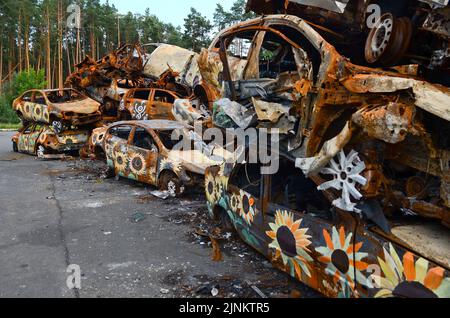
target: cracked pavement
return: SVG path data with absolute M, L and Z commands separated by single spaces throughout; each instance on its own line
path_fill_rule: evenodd
M 108 297 L 210 297 L 210 288 L 218 288 L 219 297 L 260 297 L 251 286 L 256 287 L 269 297 L 288 297 L 294 292 L 304 297 L 320 297 L 317 293 L 275 269 L 263 258 L 236 238 L 223 243 L 223 261 L 215 262 L 211 261 L 212 249 L 209 241 L 194 234 L 194 227 L 200 222 L 213 222 L 206 218 L 203 197 L 199 194 L 178 199 L 165 201 L 152 197 L 147 187 L 128 180 L 101 179 L 95 162 L 77 160 L 71 161 L 40 161 L 31 156 L 11 152 L 10 138 L 13 134 L 0 131 L 0 297 L 80 297 L 85 298 Z M 65 282 L 69 274 L 65 271 L 70 263 L 79 265 L 82 273 L 81 290 L 69 290 Z

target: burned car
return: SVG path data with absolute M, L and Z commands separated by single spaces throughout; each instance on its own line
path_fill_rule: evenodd
M 65 128 L 72 127 L 78 127 L 96 123 L 101 120 L 101 114 L 99 110 L 100 104 L 97 102 L 85 96 L 73 89 L 67 89 L 59 90 L 31 90 L 24 93 L 14 101 L 12 106 L 24 125 L 26 125 L 31 122 L 36 122 L 50 125 L 56 133 L 61 133 Z
M 237 113 L 236 109 L 244 109 L 257 117 L 256 127 L 280 133 L 280 155 L 290 159 L 280 166 L 290 169 L 282 176 L 261 176 L 244 165 L 244 172 L 217 168 L 206 173 L 206 188 L 211 214 L 217 207 L 231 218 L 244 240 L 296 277 L 330 296 L 344 295 L 363 296 L 449 296 L 449 255 L 450 199 L 449 193 L 450 145 L 450 89 L 404 73 L 355 65 L 343 56 L 303 19 L 288 15 L 270 15 L 241 23 L 219 33 L 206 53 L 210 65 L 217 63 L 217 79 L 223 79 L 223 96 L 230 99 L 217 102 L 217 106 L 225 105 L 228 114 Z M 286 194 L 290 183 L 295 195 L 292 199 L 296 206 L 290 207 Z M 371 264 L 380 268 L 379 274 L 370 275 Z M 240 128 L 252 127 L 252 121 L 239 123 Z M 367 279 L 369 275 L 381 281 L 377 286 Z M 213 68 L 201 69 L 204 74 Z
M 70 130 L 57 134 L 51 126 L 38 123 L 32 123 L 23 127 L 12 137 L 13 151 L 18 152 L 36 155 L 40 158 L 45 158 L 50 155 L 75 152 L 82 148 L 87 143 L 89 135 L 89 131 L 79 130 Z
M 152 88 L 136 88 L 128 91 L 123 97 L 119 108 L 120 114 L 120 118 L 125 119 L 141 120 L 158 119 L 162 119 L 173 120 L 174 118 L 172 110 L 175 100 L 181 98 L 177 93 L 167 90 Z
M 261 175 L 261 164 L 227 164 L 206 169 L 205 187 L 209 213 L 213 217 L 221 220 L 226 230 L 235 229 L 244 241 L 268 258 L 274 266 L 325 295 L 334 298 L 373 297 L 450 298 L 450 233 L 438 224 L 426 223 L 416 217 L 396 221 L 391 233 L 385 233 L 376 226 L 356 216 L 332 207 L 326 195 L 319 191 L 316 184 L 295 167 L 295 162 L 290 158 L 283 156 L 280 160 L 280 170 L 275 175 Z
M 275 0 L 271 1 L 257 0 L 248 0 L 247 9 L 262 14 L 286 13 L 297 16 L 306 20 L 343 54 L 360 64 L 364 63 L 377 66 L 392 66 L 406 64 L 419 64 L 418 73 L 434 82 L 450 85 L 450 6 L 448 0 L 351 0 Z
M 207 167 L 216 165 L 224 161 L 223 151 L 212 149 L 208 152 L 203 151 L 204 143 L 191 131 L 191 127 L 176 121 L 160 120 L 144 120 L 140 121 L 124 121 L 115 123 L 109 126 L 94 130 L 91 141 L 94 146 L 94 152 L 98 153 L 102 151 L 105 153 L 108 166 L 112 169 L 116 175 L 152 185 L 157 186 L 160 190 L 167 191 L 174 195 L 183 193 L 185 187 L 199 182 Z M 201 143 L 201 148 L 191 147 L 192 143 Z M 174 140 L 174 133 L 178 135 L 181 141 Z

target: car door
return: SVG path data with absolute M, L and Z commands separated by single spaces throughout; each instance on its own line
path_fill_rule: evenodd
M 38 142 L 43 130 L 44 129 L 42 124 L 36 123 L 38 124 L 35 124 L 28 136 L 28 143 L 27 141 L 28 147 L 28 153 L 33 154 L 35 154 L 37 149 L 36 150 Z
M 264 252 L 264 219 L 262 213 L 262 207 L 263 203 L 262 199 L 263 179 L 261 173 L 261 164 L 243 163 L 245 164 L 236 164 L 229 179 L 227 192 L 228 201 L 229 215 L 236 229 L 243 240 L 254 248 L 259 251 Z M 219 195 L 222 191 L 220 182 L 215 182 L 217 189 L 212 189 L 212 192 Z
M 149 131 L 141 127 L 136 127 L 133 132 L 131 143 L 128 148 L 128 153 L 127 153 L 129 162 L 127 174 L 128 178 L 153 185 L 157 185 L 158 158 L 159 154 L 159 150 L 157 144 Z
M 126 102 L 130 105 L 125 105 L 130 112 L 132 119 L 139 120 L 148 120 L 149 118 L 148 113 L 149 101 L 151 97 L 152 91 L 151 89 L 137 89 L 132 92 L 128 102 Z
M 157 89 L 153 89 L 148 106 L 147 110 L 148 118 L 153 119 L 161 119 L 174 120 L 174 117 L 172 113 L 173 104 L 177 96 L 168 91 Z
M 133 127 L 130 125 L 120 125 L 111 127 L 108 131 L 105 138 L 105 152 L 107 159 L 108 166 L 114 169 L 116 175 L 127 177 L 127 171 L 129 163 L 128 155 L 129 141 L 131 133 Z
M 264 254 L 278 267 L 313 288 L 330 297 L 357 297 L 357 282 L 364 282 L 362 273 L 366 268 L 364 264 L 366 253 L 360 252 L 360 244 L 355 238 L 356 221 L 349 213 L 343 214 L 334 210 L 329 202 L 318 190 L 314 182 L 304 176 L 300 169 L 296 169 L 293 161 L 286 158 L 280 158 L 280 170 L 275 175 L 268 175 L 264 183 L 264 196 L 267 200 L 263 206 L 264 224 Z
M 31 91 L 24 93 L 19 102 L 16 109 L 19 113 L 19 117 L 20 115 L 24 121 L 29 121 L 33 120 L 32 113 L 33 115 L 33 110 L 34 108 L 32 100 L 33 93 L 34 92 Z
M 29 153 L 29 149 L 30 149 L 29 145 L 29 141 L 30 135 L 34 130 L 34 128 L 36 125 L 34 122 L 33 124 L 29 124 L 28 126 L 24 128 L 20 135 L 18 139 L 18 148 L 19 152 Z
M 50 118 L 49 111 L 46 99 L 43 93 L 39 91 L 35 91 L 33 94 L 33 100 L 32 119 L 36 122 L 46 123 L 50 123 Z

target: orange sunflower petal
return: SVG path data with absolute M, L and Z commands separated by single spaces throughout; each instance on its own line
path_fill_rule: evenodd
M 368 268 L 368 264 L 366 262 L 360 261 L 355 261 L 355 267 L 356 269 L 361 271 L 362 270 L 366 270 Z
M 363 243 L 361 242 L 355 245 L 355 253 L 358 253 L 361 248 Z M 347 254 L 349 254 L 353 253 L 353 245 L 349 245 L 351 246 L 347 249 Z
M 266 234 L 268 236 L 272 239 L 274 240 L 276 237 L 276 233 L 272 231 L 267 231 Z
M 319 261 L 323 263 L 329 263 L 331 262 L 331 258 L 326 256 L 322 256 L 318 258 Z
M 416 276 L 414 260 L 414 256 L 412 253 L 408 252 L 404 255 L 403 259 L 404 265 L 404 273 L 407 281 L 414 281 Z
M 326 242 L 327 246 L 330 250 L 334 250 L 334 246 L 332 242 L 332 240 L 330 236 L 330 235 L 326 229 L 323 229 L 323 235 Z
M 441 284 L 443 280 L 444 276 L 444 269 L 439 267 L 435 267 L 428 272 L 425 278 L 424 283 L 425 287 L 426 287 L 432 290 L 437 289 Z

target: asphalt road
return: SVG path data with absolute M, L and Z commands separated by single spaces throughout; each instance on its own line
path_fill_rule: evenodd
M 256 286 L 268 297 L 289 297 L 294 290 L 302 297 L 318 297 L 316 293 L 271 267 L 264 259 L 234 237 L 220 242 L 223 260 L 216 262 L 211 260 L 212 250 L 210 240 L 198 227 L 206 231 L 214 228 L 214 224 L 205 216 L 204 200 L 200 194 L 189 194 L 182 198 L 165 201 L 149 195 L 150 188 L 125 180 L 106 179 L 101 177 L 101 165 L 97 162 L 77 160 L 67 161 L 40 161 L 31 156 L 12 153 L 10 139 L 13 134 L 0 131 L 0 297 L 210 297 L 214 288 L 219 291 L 218 297 L 261 297 L 254 291 Z M 72 264 L 78 265 L 81 270 L 81 289 L 69 289 L 66 282 L 68 276 L 67 267 Z

